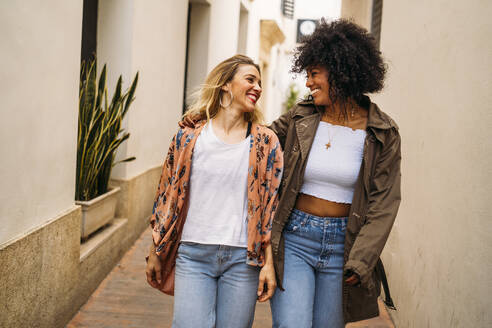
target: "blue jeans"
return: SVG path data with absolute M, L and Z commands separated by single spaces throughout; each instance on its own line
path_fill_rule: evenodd
M 173 328 L 195 328 L 228 327 L 247 328 L 253 324 L 259 278 L 259 268 L 246 264 L 246 248 L 218 245 L 208 245 L 186 242 L 182 242 L 179 248 L 176 261 L 175 284 Z
M 292 328 L 324 327 L 337 328 L 344 328 L 342 305 L 342 290 L 344 243 L 347 218 L 328 218 L 319 217 L 294 209 L 284 230 L 285 248 L 283 286 L 285 291 L 277 289 L 271 303 L 273 322 L 273 327 Z

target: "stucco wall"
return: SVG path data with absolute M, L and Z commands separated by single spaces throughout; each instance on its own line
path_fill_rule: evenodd
M 209 38 L 210 16 L 210 5 L 206 3 L 191 3 L 190 16 L 188 52 L 187 75 L 187 90 L 188 104 L 192 102 L 191 95 L 198 90 L 201 84 L 204 83 L 204 80 L 208 72 L 208 58 Z
M 114 84 L 118 75 L 122 73 L 127 87 L 133 78 L 136 72 L 140 72 L 135 101 L 129 111 L 124 125 L 131 136 L 118 151 L 118 158 L 136 157 L 136 161 L 118 165 L 113 170 L 112 177 L 118 179 L 130 179 L 151 168 L 162 164 L 172 137 L 177 129 L 177 122 L 181 116 L 183 96 L 188 2 L 169 0 L 162 1 L 107 0 L 99 2 L 98 34 L 98 55 L 100 63 L 107 62 L 111 75 L 110 86 Z
M 211 2 L 210 15 L 210 27 L 208 57 L 208 72 L 212 70 L 216 65 L 227 58 L 236 54 L 237 52 L 238 35 L 240 11 L 240 0 L 214 0 Z
M 492 315 L 490 311 L 492 287 L 490 272 L 492 268 L 492 235 L 490 195 L 491 195 L 492 125 L 492 66 L 490 62 L 492 47 L 490 36 L 492 29 L 492 2 L 476 0 L 447 2 L 442 0 L 420 1 L 384 1 L 383 10 L 381 48 L 389 63 L 389 75 L 384 93 L 376 98 L 382 109 L 390 113 L 399 124 L 402 138 L 402 189 L 403 199 L 396 223 L 384 252 L 383 260 L 386 264 L 390 285 L 398 310 L 394 315 L 397 327 L 492 327 Z
M 303 19 L 315 19 L 323 17 L 328 18 L 336 18 L 340 16 L 342 1 L 340 0 L 333 0 L 329 1 L 323 0 L 305 0 L 301 1 L 295 1 L 295 14 L 296 18 Z M 354 0 L 358 2 L 368 1 L 370 0 Z
M 2 39 L 0 50 L 2 57 L 0 64 L 1 77 L 0 82 L 1 97 L 0 102 L 0 182 L 0 244 L 41 225 L 65 210 L 72 207 L 74 202 L 78 99 L 79 74 L 81 43 L 82 1 L 49 0 L 47 1 L 1 1 L 0 6 L 0 28 Z

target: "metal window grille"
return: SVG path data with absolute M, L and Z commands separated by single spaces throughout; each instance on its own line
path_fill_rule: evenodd
M 284 16 L 288 18 L 293 19 L 294 15 L 294 0 L 282 0 L 281 5 L 282 3 L 282 12 Z
M 380 44 L 381 29 L 382 19 L 382 14 L 383 0 L 373 0 L 372 14 L 371 25 L 371 33 L 373 36 L 376 42 L 376 44 L 379 50 Z

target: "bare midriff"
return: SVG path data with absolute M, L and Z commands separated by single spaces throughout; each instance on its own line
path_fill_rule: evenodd
M 295 205 L 295 208 L 306 213 L 321 217 L 348 217 L 351 204 L 342 203 L 338 203 L 323 199 L 318 198 L 310 195 L 300 193 L 297 198 Z

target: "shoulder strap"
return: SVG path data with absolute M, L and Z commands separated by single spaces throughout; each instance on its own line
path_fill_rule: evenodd
M 251 134 L 252 122 L 248 122 L 248 125 L 246 134 L 246 138 Z

